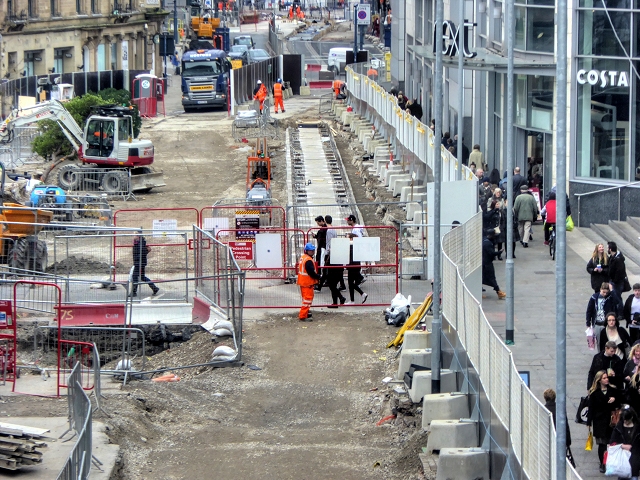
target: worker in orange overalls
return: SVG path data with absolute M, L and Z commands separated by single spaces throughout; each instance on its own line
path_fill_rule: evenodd
M 259 79 L 255 88 L 253 92 L 253 99 L 259 101 L 259 109 L 261 114 L 262 114 L 264 102 L 268 95 L 266 87 Z
M 300 6 L 297 6 L 296 9 L 296 17 L 299 18 L 300 18 L 301 9 Z
M 315 251 L 315 246 L 311 243 L 307 243 L 304 248 L 304 252 L 299 262 L 297 276 L 297 283 L 300 288 L 302 299 L 302 306 L 299 313 L 299 321 L 311 321 L 312 314 L 308 312 L 313 302 L 314 294 L 314 286 L 319 283 L 321 277 L 317 272 L 315 263 L 312 257 Z
M 336 99 L 342 99 L 346 98 L 343 91 L 344 90 L 345 82 L 341 80 L 337 79 L 332 82 L 334 83 L 333 84 L 332 89 L 333 89 L 336 97 Z
M 293 10 L 293 6 L 291 6 L 290 5 L 289 10 L 288 16 L 290 20 L 293 20 L 293 14 L 294 16 Z
M 282 79 L 278 78 L 276 82 L 273 86 L 273 91 L 274 103 L 275 113 L 278 114 L 278 108 L 280 107 L 283 113 L 285 112 L 283 100 L 283 90 Z

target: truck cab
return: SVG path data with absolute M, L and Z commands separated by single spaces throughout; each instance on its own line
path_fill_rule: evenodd
M 186 112 L 194 109 L 212 107 L 222 107 L 227 108 L 228 97 L 229 73 L 232 68 L 226 53 L 222 50 L 196 50 L 183 53 L 181 74 L 182 104 Z

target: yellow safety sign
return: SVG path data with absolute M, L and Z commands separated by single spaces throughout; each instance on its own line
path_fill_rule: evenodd
M 391 64 L 391 52 L 386 52 L 385 55 L 386 81 L 391 83 L 391 68 L 390 70 Z
M 232 69 L 238 69 L 242 68 L 242 60 L 231 60 Z

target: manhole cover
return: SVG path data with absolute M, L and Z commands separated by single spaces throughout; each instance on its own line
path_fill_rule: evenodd
M 534 271 L 535 274 L 550 275 L 554 275 L 555 273 L 556 272 L 548 271 Z

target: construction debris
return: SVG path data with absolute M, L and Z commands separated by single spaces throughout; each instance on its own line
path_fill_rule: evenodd
M 44 434 L 50 430 L 29 427 L 6 423 L 0 423 L 0 469 L 17 470 L 24 467 L 42 463 L 42 456 L 44 454 L 36 449 L 48 446 L 42 441 Z

